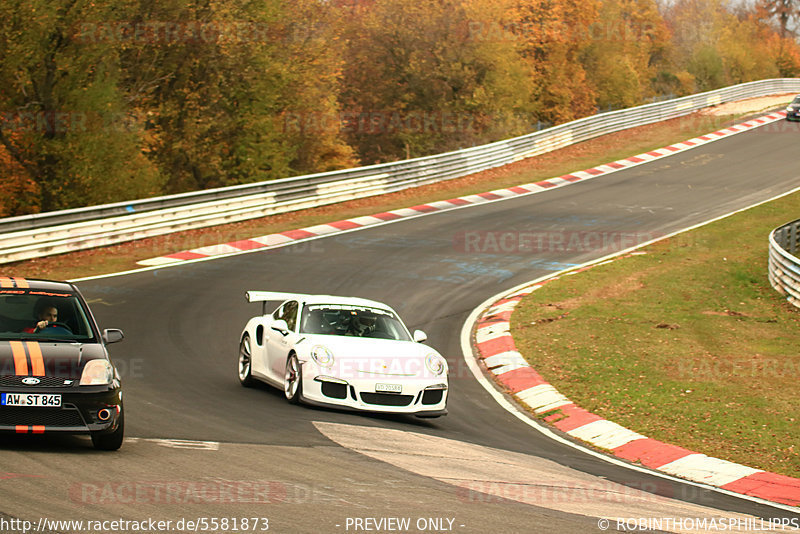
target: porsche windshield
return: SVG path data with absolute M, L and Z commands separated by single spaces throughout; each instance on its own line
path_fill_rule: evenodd
M 72 293 L 40 290 L 2 289 L 0 293 L 0 340 L 19 340 L 23 339 L 65 341 L 87 341 L 93 338 L 93 332 L 88 319 L 88 315 L 77 296 Z
M 388 310 L 361 306 L 313 304 L 303 307 L 300 333 L 361 337 L 407 341 L 411 340 L 407 330 L 396 316 Z

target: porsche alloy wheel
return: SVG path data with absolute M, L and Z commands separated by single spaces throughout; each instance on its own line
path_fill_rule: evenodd
M 252 386 L 254 382 L 251 372 L 252 362 L 250 339 L 248 335 L 245 335 L 240 344 L 238 364 L 238 376 L 241 384 L 246 387 Z
M 284 382 L 284 387 L 285 395 L 288 401 L 293 404 L 298 404 L 302 393 L 302 374 L 300 364 L 296 354 L 291 354 L 287 361 Z

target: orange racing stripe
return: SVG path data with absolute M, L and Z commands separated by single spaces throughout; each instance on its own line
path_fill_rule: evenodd
M 45 431 L 45 426 L 43 425 L 34 425 L 31 427 L 32 433 L 37 434 L 43 434 Z
M 13 288 L 14 284 L 11 278 L 5 277 L 0 277 L 0 288 Z
M 12 280 L 16 283 L 16 287 L 25 289 L 30 287 L 29 284 L 25 278 L 16 277 Z
M 23 434 L 28 432 L 28 426 L 24 425 L 16 425 L 15 428 L 16 433 L 21 433 Z
M 26 342 L 31 364 L 31 374 L 34 376 L 45 376 L 45 367 L 43 357 L 39 343 L 35 341 L 28 341 Z
M 21 341 L 10 341 L 15 367 L 15 374 L 18 376 L 28 376 L 28 371 L 27 358 L 24 346 Z

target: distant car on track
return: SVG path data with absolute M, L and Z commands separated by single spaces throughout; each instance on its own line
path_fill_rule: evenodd
M 124 431 L 124 414 L 120 378 L 108 355 L 106 344 L 122 340 L 123 332 L 116 329 L 100 331 L 83 297 L 76 286 L 69 283 L 0 276 L 0 432 L 23 434 L 70 433 L 90 435 L 95 449 L 116 450 L 122 445 Z
M 262 302 L 262 314 L 248 320 L 239 340 L 238 377 L 242 385 L 251 387 L 256 379 L 282 389 L 289 403 L 303 403 L 355 410 L 411 414 L 421 417 L 436 417 L 445 415 L 448 389 L 448 368 L 446 360 L 435 350 L 423 344 L 426 339 L 424 332 L 418 330 L 411 334 L 394 311 L 386 305 L 375 301 L 358 298 L 257 291 L 246 292 L 248 302 Z M 268 314 L 268 302 L 283 302 L 273 311 Z
M 800 95 L 797 95 L 790 104 L 789 103 L 786 109 L 786 120 L 793 121 L 800 121 Z

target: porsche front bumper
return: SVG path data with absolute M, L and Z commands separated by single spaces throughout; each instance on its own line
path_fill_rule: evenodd
M 411 414 L 421 417 L 435 417 L 447 414 L 446 408 L 448 387 L 446 376 L 436 379 L 427 378 L 421 379 L 398 378 L 387 376 L 344 380 L 340 378 L 323 375 L 308 376 L 304 373 L 302 400 L 310 404 L 371 412 Z

